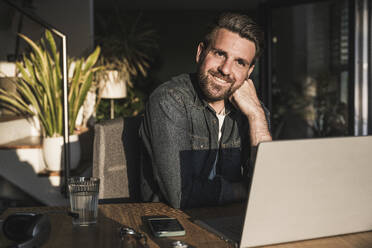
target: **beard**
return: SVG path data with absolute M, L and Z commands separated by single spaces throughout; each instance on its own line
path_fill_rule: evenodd
M 197 72 L 199 84 L 201 90 L 204 96 L 208 102 L 212 102 L 217 101 L 228 99 L 234 92 L 236 89 L 233 88 L 235 81 L 229 77 L 224 75 L 219 72 L 212 69 L 209 69 L 205 74 L 200 65 L 199 64 Z M 228 86 L 230 87 L 223 87 L 222 85 L 215 83 L 213 77 L 216 77 L 224 80 L 231 85 Z

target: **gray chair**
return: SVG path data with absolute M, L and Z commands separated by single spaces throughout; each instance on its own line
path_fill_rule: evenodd
M 93 176 L 101 179 L 99 196 L 100 202 L 138 202 L 140 199 L 139 177 L 140 173 L 140 142 L 138 132 L 142 116 L 126 118 L 120 118 L 104 121 L 95 125 L 94 143 L 93 150 Z

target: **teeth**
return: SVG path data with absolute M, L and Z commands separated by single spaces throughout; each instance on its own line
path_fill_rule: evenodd
M 226 81 L 220 78 L 216 77 L 214 77 L 218 82 L 222 83 L 226 83 Z

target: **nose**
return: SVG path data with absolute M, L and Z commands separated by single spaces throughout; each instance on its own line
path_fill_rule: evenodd
M 231 71 L 231 62 L 227 60 L 225 60 L 219 65 L 218 70 L 221 74 L 226 76 L 230 75 Z

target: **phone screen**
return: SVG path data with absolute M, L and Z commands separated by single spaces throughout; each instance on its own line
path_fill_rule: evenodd
M 171 218 L 167 219 L 163 218 L 165 219 L 149 219 L 149 221 L 155 231 L 161 232 L 164 231 L 179 231 L 184 230 L 180 223 L 176 220 L 178 219 L 173 219 Z
M 158 218 L 154 217 L 156 218 L 150 218 L 147 220 L 150 227 L 155 236 L 160 236 L 158 237 L 165 236 L 180 236 L 185 235 L 185 231 L 181 224 L 179 223 L 177 219 L 173 218 L 169 218 L 163 217 Z

